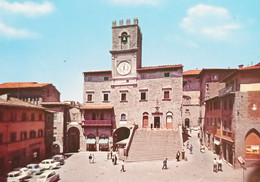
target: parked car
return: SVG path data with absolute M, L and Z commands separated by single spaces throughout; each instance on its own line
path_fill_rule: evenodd
M 63 165 L 64 163 L 64 156 L 62 155 L 55 155 L 51 158 L 53 159 L 57 162 L 60 162 L 60 165 Z
M 46 159 L 42 161 L 39 165 L 41 167 L 45 169 L 51 169 L 58 168 L 60 165 L 60 163 L 55 161 L 54 159 Z
M 59 180 L 60 179 L 59 174 L 58 174 L 54 171 L 47 171 L 43 173 L 39 176 L 39 177 L 37 181 L 38 182 L 54 182 Z
M 200 129 L 200 127 L 198 126 L 196 127 L 192 127 L 191 129 L 195 131 L 199 131 Z
M 26 179 L 26 176 L 24 175 L 19 171 L 12 171 L 8 173 L 7 176 L 7 182 L 20 182 Z
M 31 173 L 32 174 L 39 174 L 43 173 L 45 169 L 39 166 L 39 164 L 29 164 L 26 166 Z
M 14 171 L 18 171 L 21 172 L 22 176 L 25 176 L 26 179 L 32 177 L 32 175 L 30 171 L 29 172 L 28 168 L 24 167 L 18 167 L 20 168 L 15 168 Z

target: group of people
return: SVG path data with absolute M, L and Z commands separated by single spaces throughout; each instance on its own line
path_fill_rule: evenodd
M 220 156 L 219 159 L 214 158 L 213 161 L 213 172 L 217 172 L 216 173 L 219 171 L 223 171 L 222 170 L 223 161 Z
M 89 162 L 90 164 L 95 163 L 95 158 L 94 154 L 90 154 L 89 157 Z
M 112 163 L 115 165 L 117 165 L 117 163 L 118 157 L 116 153 L 113 153 L 112 149 L 111 151 L 107 153 L 107 159 L 112 159 Z M 121 170 L 119 171 L 124 172 L 125 172 L 124 166 L 125 168 L 124 160 L 122 160 L 121 163 Z

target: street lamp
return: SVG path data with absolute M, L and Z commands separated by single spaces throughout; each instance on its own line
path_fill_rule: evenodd
M 253 104 L 252 109 L 254 111 L 258 110 L 257 109 L 257 108 L 256 104 Z

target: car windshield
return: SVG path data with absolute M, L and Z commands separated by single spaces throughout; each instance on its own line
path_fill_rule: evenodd
M 34 168 L 39 168 L 39 165 L 35 165 Z

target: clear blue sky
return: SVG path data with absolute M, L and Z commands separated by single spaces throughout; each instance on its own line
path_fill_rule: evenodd
M 143 34 L 143 53 L 142 66 L 150 66 L 180 64 L 184 64 L 184 70 L 208 68 L 235 68 L 240 64 L 248 65 L 260 63 L 260 1 L 256 0 L 204 0 L 199 1 L 195 0 L 61 0 L 53 1 L 31 0 L 27 1 L 19 0 L 0 0 L 0 83 L 13 82 L 35 81 L 41 83 L 52 83 L 61 93 L 61 100 L 73 100 L 82 102 L 83 90 L 83 72 L 95 70 L 111 70 L 111 56 L 109 52 L 112 46 L 112 21 L 130 18 L 133 22 L 133 18 L 137 17 Z

